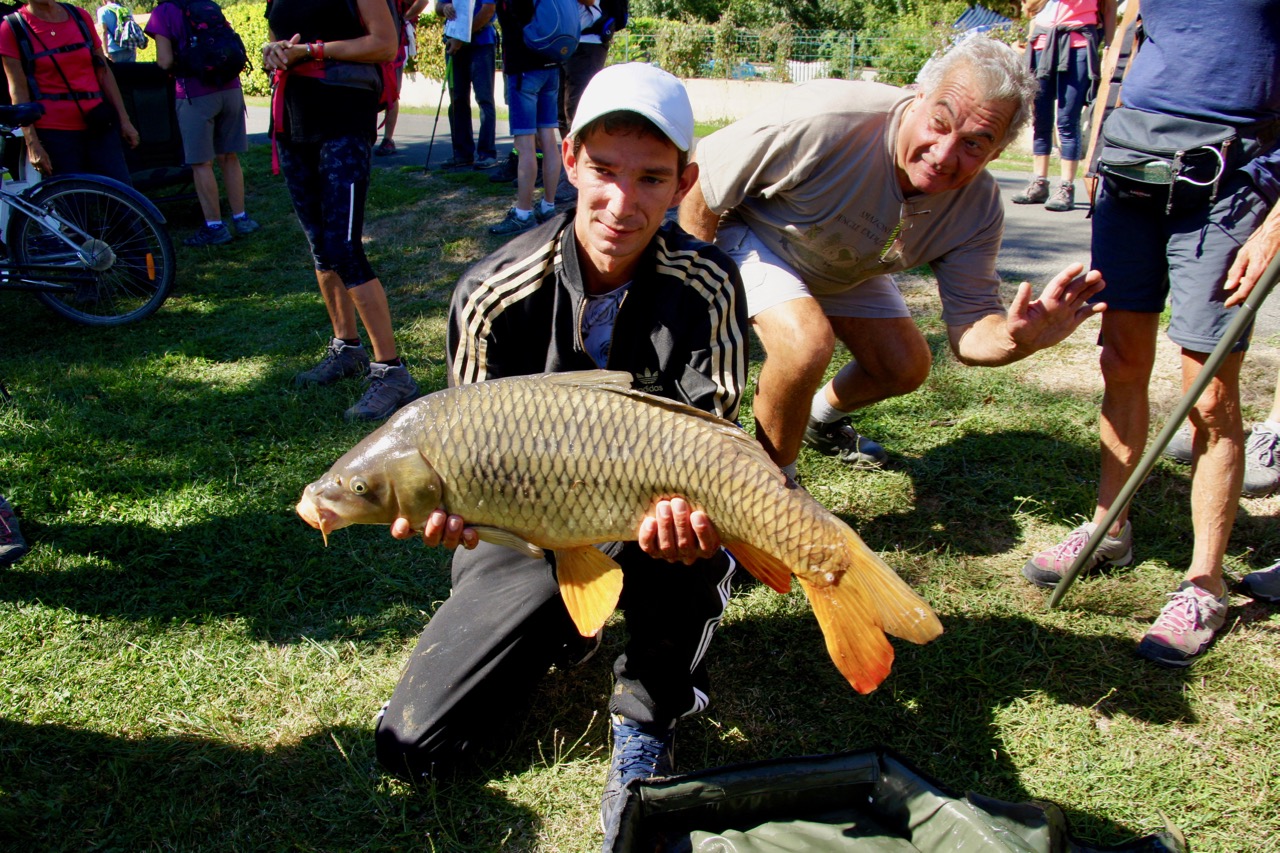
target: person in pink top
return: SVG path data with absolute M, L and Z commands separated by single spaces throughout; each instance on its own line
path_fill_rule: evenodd
M 1112 0 L 1024 0 L 1023 12 L 1032 18 L 1026 51 L 1030 69 L 1037 75 L 1040 85 L 1033 112 L 1033 176 L 1027 188 L 1012 199 L 1015 204 L 1044 204 L 1049 211 L 1068 211 L 1074 209 L 1074 181 L 1082 149 L 1079 130 L 1082 110 L 1091 99 L 1099 76 L 1099 44 L 1109 44 L 1115 28 L 1116 3 Z M 1056 191 L 1050 193 L 1048 175 L 1055 123 L 1055 113 L 1061 160 L 1061 181 Z
M 43 116 L 24 133 L 30 163 L 44 175 L 89 172 L 131 183 L 121 141 L 136 148 L 140 138 L 126 111 L 92 18 L 83 10 L 49 0 L 31 0 L 0 22 L 0 54 L 13 104 L 40 102 L 46 108 Z

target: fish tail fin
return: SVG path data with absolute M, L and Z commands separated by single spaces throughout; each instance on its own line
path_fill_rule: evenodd
M 839 670 L 859 693 L 865 694 L 874 690 L 890 672 L 895 652 L 856 585 L 845 583 L 820 585 L 798 576 L 821 628 L 830 657 Z
M 849 560 L 845 575 L 840 579 L 839 586 L 852 585 L 858 587 L 873 607 L 883 630 L 894 636 L 919 644 L 927 643 L 943 633 L 941 624 L 928 604 L 871 549 L 852 528 L 840 522 Z
M 735 540 L 724 545 L 751 574 L 777 592 L 785 594 L 790 591 L 792 570 L 773 555 L 745 542 Z

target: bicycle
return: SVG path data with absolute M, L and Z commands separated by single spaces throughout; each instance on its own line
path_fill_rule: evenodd
M 115 326 L 139 320 L 155 312 L 172 291 L 175 278 L 175 251 L 162 214 L 151 201 L 128 185 L 100 175 L 78 174 L 47 178 L 16 192 L 0 183 L 0 212 L 8 215 L 0 257 L 0 291 L 28 292 L 64 319 L 91 326 Z M 0 146 L 17 137 L 16 128 L 34 123 L 44 111 L 39 103 L 0 106 Z

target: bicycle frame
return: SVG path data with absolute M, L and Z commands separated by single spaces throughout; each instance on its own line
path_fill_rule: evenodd
M 23 292 L 59 292 L 74 288 L 75 284 L 92 282 L 96 271 L 109 267 L 115 259 L 110 247 L 103 247 L 105 254 L 87 249 L 93 242 L 91 236 L 53 211 L 45 209 L 31 202 L 27 197 L 39 190 L 64 180 L 78 179 L 84 176 L 64 175 L 30 184 L 18 194 L 0 185 L 0 206 L 8 208 L 9 217 L 5 217 L 6 226 L 14 211 L 39 223 L 46 233 L 59 239 L 78 260 L 79 265 L 47 264 L 25 264 L 19 267 L 7 260 L 0 262 L 0 290 Z M 151 201 L 128 185 L 110 178 L 94 175 L 94 180 L 108 184 L 131 197 L 145 208 L 162 224 L 167 220 Z

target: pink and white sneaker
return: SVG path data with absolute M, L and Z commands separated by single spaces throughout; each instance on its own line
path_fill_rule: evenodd
M 1139 655 L 1159 665 L 1170 667 L 1187 667 L 1211 644 L 1215 634 L 1225 623 L 1228 606 L 1226 595 L 1220 598 L 1188 581 L 1184 581 L 1176 592 L 1169 594 L 1170 601 L 1166 604 L 1150 629 L 1146 632 L 1137 650 Z

